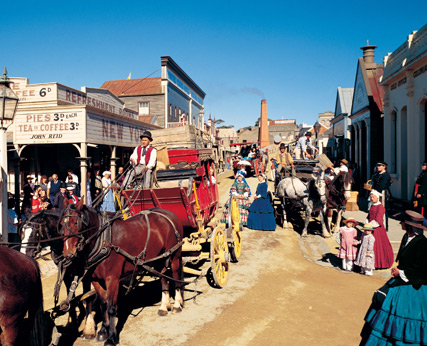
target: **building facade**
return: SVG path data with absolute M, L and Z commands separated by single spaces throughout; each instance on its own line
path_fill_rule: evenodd
M 101 88 L 108 89 L 125 103 L 126 107 L 138 113 L 141 120 L 164 128 L 175 127 L 185 124 L 195 125 L 198 130 L 203 130 L 204 126 L 204 103 L 205 93 L 178 65 L 170 56 L 161 57 L 161 77 L 157 78 L 150 78 L 119 80 L 105 81 Z
M 427 24 L 420 29 L 410 34 L 405 42 L 392 53 L 388 54 L 384 59 L 384 75 L 380 83 L 385 90 L 384 101 L 384 157 L 389 166 L 389 171 L 393 179 L 393 183 L 390 188 L 393 196 L 405 200 L 411 200 L 415 180 L 421 171 L 421 164 L 427 157 L 427 142 L 425 137 L 427 132 L 427 123 L 426 119 L 427 107 Z
M 27 78 L 10 78 L 15 83 L 11 86 L 19 98 L 18 106 L 13 125 L 9 127 L 9 132 L 13 134 L 13 149 L 10 153 L 9 173 L 16 178 L 16 186 L 9 186 L 10 191 L 15 191 L 19 197 L 19 181 L 23 181 L 26 174 L 34 175 L 36 179 L 42 174 L 49 176 L 56 172 L 61 180 L 65 179 L 67 169 L 72 168 L 80 178 L 81 186 L 86 187 L 87 172 L 96 166 L 100 169 L 111 169 L 114 177 L 116 164 L 123 165 L 128 162 L 131 153 L 134 147 L 140 143 L 140 135 L 143 131 L 159 128 L 139 121 L 137 113 L 124 107 L 124 103 L 108 90 L 83 87 L 80 91 L 58 83 L 30 84 Z M 82 188 L 82 194 L 86 195 L 86 190 Z
M 369 45 L 360 48 L 363 50 L 363 58 L 358 59 L 351 112 L 350 116 L 351 122 L 350 128 L 351 136 L 351 144 L 350 155 L 351 159 L 357 166 L 356 173 L 362 182 L 366 182 L 373 174 L 373 170 L 377 162 L 383 159 L 383 89 L 379 84 L 379 79 L 383 73 L 383 66 L 374 62 L 374 51 L 377 46 Z
M 334 116 L 331 120 L 332 132 L 332 140 L 329 141 L 328 145 L 331 149 L 332 158 L 335 160 L 346 159 L 350 158 L 350 134 L 349 127 L 351 124 L 351 119 L 348 117 L 351 112 L 354 90 L 353 88 L 344 88 L 338 87 L 337 92 Z

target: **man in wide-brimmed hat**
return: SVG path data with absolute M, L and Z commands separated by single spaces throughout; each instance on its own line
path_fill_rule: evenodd
M 152 173 L 155 168 L 157 161 L 157 151 L 150 144 L 153 139 L 150 131 L 145 131 L 140 135 L 141 142 L 140 146 L 136 147 L 130 158 L 130 161 L 133 168 L 128 172 L 124 181 L 124 187 L 127 188 L 131 184 L 135 177 L 137 177 L 143 173 L 143 187 L 144 189 L 152 187 Z
M 286 146 L 285 143 L 281 143 L 279 149 L 280 150 L 276 157 L 277 167 L 276 166 L 275 181 L 275 191 L 279 182 L 287 172 L 292 172 L 292 167 L 294 167 L 294 163 L 291 155 L 288 151 Z
M 311 159 L 314 155 L 315 152 L 319 152 L 318 149 L 313 146 L 310 141 L 312 134 L 309 130 L 305 135 L 299 138 L 296 146 L 294 150 L 296 160 L 297 159 Z M 311 153 L 309 153 L 307 149 L 311 149 Z

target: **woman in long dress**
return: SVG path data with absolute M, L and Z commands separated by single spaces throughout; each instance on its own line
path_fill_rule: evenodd
M 101 205 L 100 208 L 101 211 L 113 212 L 117 211 L 115 210 L 114 197 L 113 192 L 111 188 L 111 174 L 108 170 L 103 172 L 102 185 L 104 193 L 105 194 Z
M 392 278 L 382 287 L 375 292 L 369 309 L 365 318 L 365 324 L 361 333 L 362 339 L 360 345 L 376 346 L 381 345 L 427 345 L 427 240 L 423 234 L 426 228 L 423 224 L 424 219 L 422 215 L 413 211 L 406 211 L 401 222 L 402 229 L 406 231 L 403 237 L 396 260 L 399 264 L 391 269 Z
M 230 194 L 236 197 L 240 215 L 241 223 L 246 227 L 249 213 L 250 202 L 249 199 L 250 193 L 251 195 L 249 185 L 242 179 L 244 178 L 242 174 L 238 174 L 237 179 L 232 185 L 230 190 Z M 226 203 L 223 215 L 220 222 L 228 223 L 229 215 L 229 205 L 230 199 L 228 199 Z
M 261 173 L 258 176 L 259 183 L 257 187 L 256 194 L 254 197 L 254 201 L 251 205 L 249 209 L 249 214 L 247 224 L 248 228 L 252 229 L 268 231 L 274 231 L 276 228 L 276 224 L 274 214 L 274 210 L 268 199 L 267 194 L 268 188 L 265 175 Z
M 375 269 L 389 269 L 393 264 L 394 258 L 393 250 L 387 234 L 386 230 L 384 226 L 384 219 L 385 209 L 379 200 L 380 194 L 377 190 L 372 190 L 370 196 L 371 201 L 373 204 L 369 210 L 368 214 L 367 223 L 371 224 L 375 228 L 373 233 L 375 240 L 374 246 L 375 260 Z

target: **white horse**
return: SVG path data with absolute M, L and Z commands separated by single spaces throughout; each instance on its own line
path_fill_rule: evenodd
M 323 170 L 321 173 L 316 173 L 308 183 L 304 183 L 299 179 L 295 177 L 289 177 L 280 181 L 277 187 L 277 195 L 284 201 L 285 197 L 289 199 L 294 203 L 301 201 L 305 210 L 305 226 L 302 232 L 301 236 L 306 238 L 309 221 L 312 213 L 318 211 L 320 212 L 320 219 L 322 227 L 322 233 L 323 237 L 330 237 L 331 235 L 325 223 L 326 207 L 326 187 Z M 283 203 L 284 217 L 284 222 L 286 226 L 286 218 L 285 203 Z

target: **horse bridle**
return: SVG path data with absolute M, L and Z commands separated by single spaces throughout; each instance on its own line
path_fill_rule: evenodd
M 76 254 L 70 254 L 64 258 L 65 261 L 64 266 L 71 264 L 73 258 L 77 257 L 77 253 L 82 251 L 84 247 L 88 242 L 88 239 L 83 238 L 85 233 L 91 230 L 91 228 L 87 229 L 83 231 L 81 230 L 83 225 L 88 226 L 89 222 L 88 217 L 85 212 L 83 212 L 73 209 L 78 215 L 70 215 L 69 212 L 71 209 L 69 205 L 64 211 L 60 218 L 64 220 L 63 224 L 70 233 L 70 235 L 62 235 L 65 242 L 68 238 L 75 237 L 79 239 L 76 249 Z M 68 225 L 70 218 L 77 218 L 77 232 L 73 231 Z

